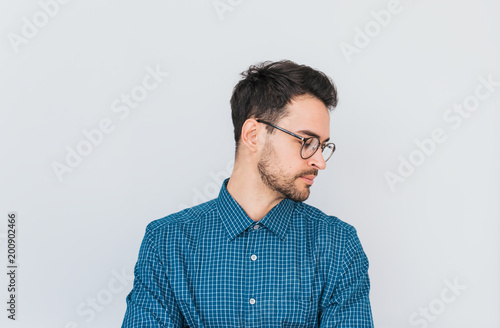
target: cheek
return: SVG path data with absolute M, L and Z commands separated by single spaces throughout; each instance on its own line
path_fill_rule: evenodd
M 298 151 L 283 151 L 278 154 L 281 167 L 288 172 L 292 172 L 300 169 L 303 165 L 303 160 L 300 156 L 300 153 L 296 152 Z
M 288 167 L 290 163 L 293 159 L 294 158 L 293 154 L 294 152 L 289 149 L 285 147 L 281 147 L 277 149 L 275 149 L 275 151 L 276 159 L 279 161 L 282 167 Z
M 288 140 L 284 140 L 280 146 L 275 145 L 273 151 L 274 153 L 272 157 L 278 167 L 279 167 L 283 174 L 290 175 L 295 175 L 299 170 L 304 169 L 304 160 L 300 156 L 300 151 L 301 143 L 297 144 Z

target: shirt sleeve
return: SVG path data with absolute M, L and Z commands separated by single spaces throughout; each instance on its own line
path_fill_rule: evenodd
M 325 290 L 325 304 L 322 308 L 320 319 L 320 328 L 334 327 L 337 328 L 351 327 L 362 328 L 373 328 L 373 322 L 369 296 L 370 283 L 368 273 L 369 262 L 362 248 L 361 244 L 353 227 L 351 226 L 344 242 L 340 243 L 342 247 L 333 247 L 325 254 L 332 260 L 329 264 L 327 280 Z
M 146 229 L 146 233 L 141 245 L 137 262 L 134 271 L 134 282 L 132 291 L 127 295 L 126 299 L 127 307 L 123 323 L 121 328 L 182 328 L 184 325 L 184 319 L 179 309 L 167 276 L 165 267 L 161 260 L 152 234 L 150 230 Z

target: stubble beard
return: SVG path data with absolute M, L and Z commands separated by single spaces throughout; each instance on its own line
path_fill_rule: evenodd
M 278 161 L 273 147 L 270 143 L 266 143 L 265 149 L 260 160 L 258 162 L 257 166 L 263 183 L 272 190 L 281 194 L 283 197 L 292 199 L 293 201 L 300 202 L 304 201 L 310 196 L 310 185 L 305 184 L 305 188 L 299 188 L 294 184 L 300 176 L 311 174 L 316 176 L 318 172 L 302 172 L 295 176 L 286 175 L 278 165 Z

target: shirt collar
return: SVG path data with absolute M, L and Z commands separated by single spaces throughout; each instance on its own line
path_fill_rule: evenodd
M 227 231 L 229 241 L 233 240 L 234 238 L 247 229 L 256 222 L 252 220 L 235 200 L 228 191 L 226 185 L 230 178 L 226 178 L 223 183 L 217 200 L 217 204 L 219 215 Z M 295 202 L 291 199 L 285 198 L 271 209 L 264 218 L 257 222 L 263 225 L 273 232 L 282 240 L 286 240 L 287 231 L 292 215 L 295 206 Z

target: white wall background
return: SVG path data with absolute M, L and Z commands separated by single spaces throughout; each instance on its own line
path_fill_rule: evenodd
M 1 327 L 120 327 L 126 307 L 125 297 L 132 287 L 132 275 L 145 227 L 150 221 L 217 196 L 222 178 L 230 175 L 234 147 L 229 98 L 241 72 L 251 64 L 264 60 L 290 59 L 319 69 L 331 76 L 338 86 L 340 103 L 332 115 L 331 136 L 339 149 L 315 185 L 307 202 L 355 226 L 370 261 L 372 310 L 376 327 L 500 327 L 500 169 L 500 42 L 499 3 L 495 1 L 436 1 L 422 0 L 330 1 L 196 0 L 156 1 L 80 0 L 0 1 L 0 241 L 2 273 L 7 264 L 7 213 L 18 213 L 18 321 L 7 320 L 6 303 L 1 308 Z M 86 149 L 84 130 L 97 129 L 102 120 L 109 125 L 99 144 Z M 141 90 L 148 68 L 169 73 L 142 95 Z M 441 134 L 425 156 L 414 141 L 431 138 L 435 129 Z M 89 153 L 79 161 L 66 162 L 69 148 Z M 7 275 L 0 275 L 0 299 L 7 299 Z M 56 161 L 72 170 L 56 176 L 53 166 Z M 135 92 L 131 109 L 120 97 Z M 399 176 L 391 186 L 386 177 L 390 173 Z M 407 160 L 416 168 L 399 167 Z M 364 39 L 359 31 L 372 35 Z

